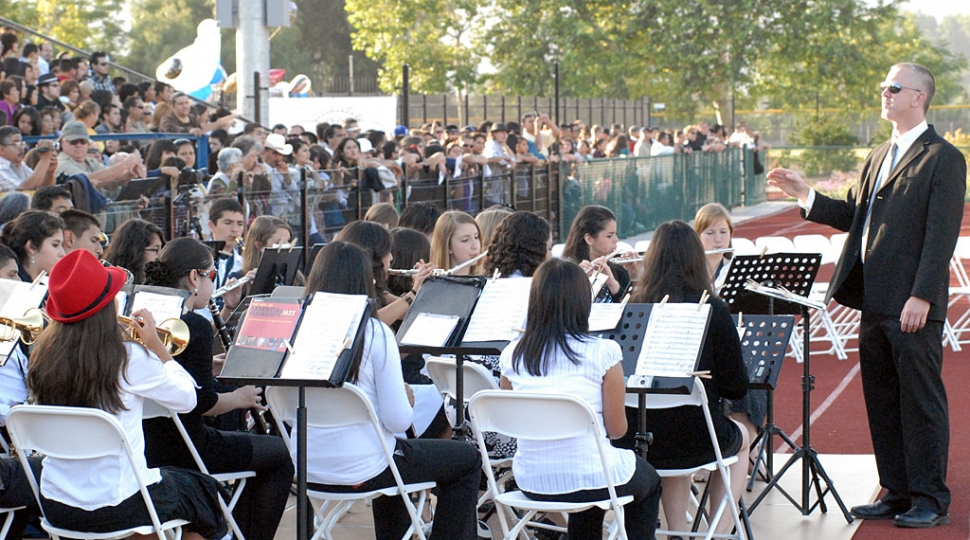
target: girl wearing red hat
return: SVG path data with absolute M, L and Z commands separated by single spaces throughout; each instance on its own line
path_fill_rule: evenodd
M 155 261 L 148 263 L 145 268 L 147 284 L 182 289 L 190 293 L 184 304 L 186 312 L 182 317 L 191 335 L 187 348 L 175 359 L 193 376 L 196 386 L 197 406 L 180 415 L 185 428 L 210 472 L 214 474 L 252 470 L 257 476 L 249 480 L 234 510 L 234 516 L 246 540 L 273 540 L 287 502 L 294 472 L 284 441 L 279 437 L 216 429 L 205 423 L 205 417 L 213 417 L 235 410 L 262 408 L 259 388 L 245 385 L 227 393 L 217 386 L 213 374 L 213 331 L 211 322 L 194 311 L 206 308 L 213 291 L 215 273 L 211 249 L 195 239 L 183 237 L 166 244 Z M 195 468 L 195 462 L 172 421 L 166 417 L 144 422 L 146 437 L 146 456 L 150 465 Z M 240 288 L 225 295 L 229 305 L 239 303 Z
M 55 264 L 50 274 L 46 309 L 53 322 L 39 337 L 31 358 L 31 368 L 26 382 L 36 404 L 98 408 L 117 416 L 137 457 L 141 476 L 149 481 L 148 489 L 162 522 L 178 518 L 190 521 L 185 538 L 218 538 L 225 534 L 226 526 L 218 505 L 218 485 L 214 479 L 193 471 L 149 468 L 143 458 L 142 407 L 146 397 L 176 411 L 187 412 L 197 405 L 193 378 L 173 359 L 157 335 L 153 317 L 146 309 L 134 313 L 134 331 L 145 346 L 124 340 L 122 328 L 118 325 L 114 297 L 127 281 L 127 271 L 116 267 L 105 267 L 87 250 L 75 250 Z M 104 532 L 151 523 L 130 464 L 107 458 L 90 459 L 79 466 L 77 461 L 46 457 L 40 483 L 42 505 L 47 519 L 55 526 L 95 532 Z

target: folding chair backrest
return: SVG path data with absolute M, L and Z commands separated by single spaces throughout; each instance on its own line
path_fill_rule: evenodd
M 734 237 L 732 240 L 732 246 L 735 250 L 735 254 L 740 255 L 747 255 L 756 254 L 760 252 L 756 245 L 750 239 L 739 237 Z
M 795 247 L 792 241 L 786 237 L 776 236 L 766 236 L 764 237 L 760 237 L 755 240 L 755 246 L 761 249 L 768 247 L 767 248 L 768 253 L 774 253 L 793 252 Z
M 833 259 L 833 251 L 831 242 L 828 237 L 818 234 L 811 234 L 809 235 L 800 235 L 794 237 L 793 242 L 796 252 L 801 253 L 817 253 L 822 255 L 822 264 L 832 263 L 836 262 L 839 253 L 835 253 Z
M 648 249 L 650 244 L 650 240 L 643 240 L 637 241 L 634 245 L 634 249 L 638 252 L 644 252 Z
M 122 427 L 116 418 L 99 409 L 31 405 L 12 407 L 7 419 L 7 424 L 14 446 L 21 450 L 34 450 L 51 457 L 68 460 L 84 460 L 124 454 L 130 452 Z
M 368 424 L 377 418 L 367 397 L 362 390 L 351 384 L 346 384 L 341 388 L 327 388 L 317 387 L 305 389 L 305 401 L 307 409 L 307 426 L 319 428 L 334 428 L 360 424 Z M 274 416 L 295 427 L 298 401 L 298 389 L 294 387 L 270 387 L 265 391 Z
M 531 440 L 554 440 L 582 436 L 591 436 L 598 437 L 602 435 L 591 408 L 584 401 L 568 395 L 529 393 L 500 390 L 485 390 L 474 395 L 469 404 L 469 413 L 477 429 L 496 432 L 513 437 Z
M 552 248 L 551 253 L 554 258 L 561 258 L 565 248 L 565 244 L 555 244 Z
M 456 385 L 457 373 L 456 362 L 452 359 L 432 357 L 427 360 L 426 364 L 430 377 L 439 391 L 455 400 L 457 394 Z M 467 401 L 475 394 L 480 391 L 498 389 L 497 383 L 489 370 L 480 364 L 465 361 L 463 365 L 463 400 Z

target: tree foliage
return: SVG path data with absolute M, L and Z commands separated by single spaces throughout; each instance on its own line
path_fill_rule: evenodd
M 77 47 L 93 50 L 118 51 L 127 47 L 127 35 L 120 23 L 122 10 L 125 3 L 121 0 L 0 0 L 0 13 L 20 24 L 61 41 Z

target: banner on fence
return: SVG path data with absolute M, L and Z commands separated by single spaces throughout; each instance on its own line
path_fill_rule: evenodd
M 283 124 L 287 126 L 299 125 L 312 132 L 316 124 L 321 122 L 342 123 L 348 118 L 356 118 L 362 132 L 371 129 L 381 130 L 388 134 L 393 134 L 397 112 L 397 96 L 362 96 L 357 97 L 269 98 L 269 125 Z

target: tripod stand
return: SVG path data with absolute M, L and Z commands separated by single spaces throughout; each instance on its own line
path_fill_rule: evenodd
M 810 305 L 808 301 L 803 302 L 790 297 L 779 298 L 801 306 L 803 330 L 803 359 L 802 392 L 803 397 L 802 416 L 803 433 L 801 446 L 797 446 L 793 440 L 778 429 L 778 433 L 794 451 L 792 455 L 779 472 L 773 476 L 764 490 L 751 505 L 749 512 L 753 512 L 772 489 L 777 489 L 804 515 L 809 515 L 817 506 L 824 513 L 828 512 L 824 497 L 828 494 L 832 495 L 848 523 L 852 523 L 854 520 L 838 493 L 818 458 L 817 452 L 810 444 L 811 424 L 811 392 L 814 388 L 815 377 L 810 372 L 810 318 L 808 309 Z M 802 467 L 801 502 L 796 500 L 779 483 L 784 474 L 800 460 Z M 816 491 L 816 500 L 812 503 L 810 499 L 812 488 Z

